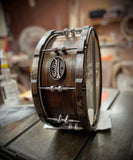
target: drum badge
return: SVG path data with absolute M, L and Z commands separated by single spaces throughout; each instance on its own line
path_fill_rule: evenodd
M 65 63 L 63 59 L 61 57 L 57 56 L 56 57 L 52 59 L 52 61 L 50 65 L 50 74 L 52 78 L 52 79 L 57 80 L 58 80 L 62 78 L 65 72 Z

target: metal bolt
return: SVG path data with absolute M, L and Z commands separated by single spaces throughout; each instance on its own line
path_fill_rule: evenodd
M 86 44 L 84 48 L 87 49 L 88 47 Z
M 68 120 L 69 116 L 67 115 L 66 114 L 65 121 L 63 122 L 68 123 Z
M 66 48 L 64 47 L 62 47 L 62 52 L 65 54 L 67 54 Z
M 52 93 L 55 89 L 54 88 L 54 86 L 50 86 L 50 90 Z
M 62 86 L 58 86 L 58 91 L 61 92 L 62 90 Z
M 71 31 L 72 37 L 76 36 L 75 35 L 75 29 L 72 28 Z
M 79 124 L 75 123 L 75 127 L 74 127 L 76 131 L 78 129 L 78 125 Z
M 73 128 L 72 123 L 69 123 L 69 124 L 68 128 L 71 129 Z
M 54 51 L 58 56 L 59 54 L 59 52 L 57 46 L 55 49 L 54 47 Z
M 60 114 L 58 119 L 58 123 L 60 123 L 62 119 L 62 115 Z
M 64 31 L 65 36 L 68 37 L 69 36 L 69 32 L 67 28 L 65 28 Z

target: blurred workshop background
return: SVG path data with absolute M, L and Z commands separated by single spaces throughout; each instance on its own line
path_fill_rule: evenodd
M 119 0 L 57 0 L 2 0 L 0 3 L 0 50 L 5 52 L 7 58 L 8 66 L 10 69 L 12 79 L 16 79 L 19 92 L 19 94 L 30 90 L 30 74 L 33 54 L 36 46 L 41 37 L 49 30 L 54 29 L 58 30 L 62 30 L 65 28 L 69 28 L 82 27 L 86 25 L 90 25 L 94 27 L 97 31 L 100 42 L 101 53 L 102 59 L 103 81 L 103 87 L 110 88 L 117 88 L 123 91 L 128 90 L 133 91 L 133 14 L 132 12 L 133 8 L 133 4 L 132 0 L 125 0 L 127 1 Z

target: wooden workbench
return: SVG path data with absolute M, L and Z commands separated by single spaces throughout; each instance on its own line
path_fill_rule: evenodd
M 94 132 L 76 131 L 71 131 L 47 130 L 43 128 L 44 124 L 40 121 L 38 121 L 38 118 L 35 114 L 17 123 L 21 123 L 17 125 L 14 129 L 9 130 L 4 128 L 5 129 L 0 129 L 0 140 L 1 144 L 0 151 L 0 156 L 5 158 L 10 157 L 10 159 L 35 159 L 39 160 L 43 159 L 50 160 L 71 160 L 75 159 L 82 160 L 110 160 L 114 159 L 120 160 L 133 159 L 133 92 L 123 92 L 125 93 L 120 93 L 110 108 L 111 112 L 112 125 L 112 129 L 110 130 Z

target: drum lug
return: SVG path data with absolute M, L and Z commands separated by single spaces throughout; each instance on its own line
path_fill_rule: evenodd
M 64 30 L 60 31 L 54 31 L 54 34 L 58 34 L 58 36 L 61 35 L 61 36 L 64 35 L 67 37 L 69 36 L 69 32 L 72 32 L 70 31 L 74 29 L 70 29 L 66 28 Z M 82 28 L 75 28 L 74 31 L 76 34 L 80 34 L 82 32 Z
M 65 119 L 63 119 L 61 114 L 60 114 L 58 119 L 58 123 L 63 122 L 66 124 L 68 123 L 68 119 L 69 117 L 70 116 L 66 115 Z
M 66 28 L 65 30 L 64 28 L 64 34 L 67 38 L 71 36 L 71 37 L 75 37 L 76 35 L 76 30 L 72 28 L 71 30 L 70 28 L 70 30 Z

